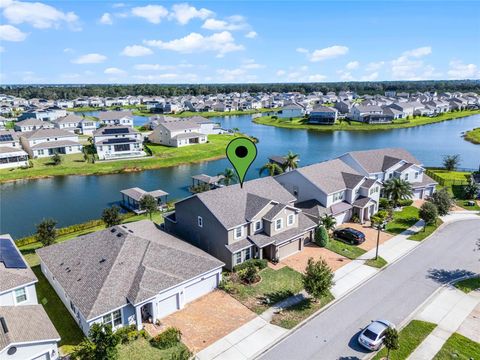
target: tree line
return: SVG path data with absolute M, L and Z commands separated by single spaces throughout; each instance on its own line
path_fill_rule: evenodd
M 202 95 L 237 92 L 248 92 L 252 94 L 260 93 L 285 92 L 298 92 L 304 94 L 319 91 L 326 93 L 332 91 L 336 92 L 343 91 L 353 91 L 361 95 L 383 94 L 386 90 L 394 90 L 398 92 L 424 92 L 428 91 L 447 92 L 459 91 L 464 92 L 480 92 L 480 80 L 426 80 L 424 81 L 389 81 L 367 82 L 342 82 L 320 83 L 268 83 L 234 84 L 123 84 L 114 85 L 110 84 L 58 85 L 4 85 L 0 91 L 2 93 L 28 99 L 35 98 L 54 99 L 71 99 L 94 96 L 103 97 L 120 97 L 129 95 L 160 96 Z

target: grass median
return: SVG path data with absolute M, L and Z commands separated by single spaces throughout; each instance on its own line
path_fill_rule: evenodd
M 464 360 L 474 360 L 479 359 L 480 353 L 480 344 L 468 338 L 457 333 L 450 336 L 441 349 L 435 356 L 432 360 L 449 360 L 453 359 Z

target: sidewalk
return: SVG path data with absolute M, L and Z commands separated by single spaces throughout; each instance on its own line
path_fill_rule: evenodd
M 277 326 L 269 324 L 274 313 L 281 309 L 291 306 L 303 300 L 308 294 L 302 292 L 275 304 L 259 316 L 203 350 L 196 355 L 197 360 L 225 360 L 230 359 L 247 360 L 269 347 L 286 335 L 290 331 Z M 371 249 L 359 259 L 354 260 L 335 271 L 334 279 L 335 283 L 331 291 L 336 301 L 345 296 L 378 273 L 380 269 L 365 265 L 365 261 L 375 256 L 375 249 Z M 379 256 L 383 257 L 389 264 L 407 254 L 423 242 L 408 240 L 409 236 L 423 228 L 423 221 L 421 220 L 408 229 L 379 246 Z M 466 214 L 462 213 L 449 215 L 441 219 L 445 222 L 460 220 L 474 217 L 478 219 L 478 215 L 470 213 Z
M 437 326 L 407 359 L 412 360 L 429 360 L 433 358 L 442 347 L 446 340 L 462 326 L 462 332 L 471 332 L 476 328 L 480 327 L 480 320 L 476 319 L 472 320 L 467 318 L 480 305 L 480 292 L 476 291 L 466 294 L 452 286 L 449 286 L 442 289 L 418 311 L 414 318 L 419 320 L 426 321 L 437 324 Z

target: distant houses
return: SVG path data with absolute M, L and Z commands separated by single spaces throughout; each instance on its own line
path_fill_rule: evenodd
M 338 115 L 338 110 L 334 108 L 324 106 L 316 105 L 310 112 L 308 118 L 308 122 L 312 124 L 330 125 L 335 123 L 337 119 Z

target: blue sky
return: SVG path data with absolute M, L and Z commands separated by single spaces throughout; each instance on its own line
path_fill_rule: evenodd
M 313 1 L 222 1 L 178 2 L 54 1 L 36 2 L 0 0 L 0 81 L 4 84 L 33 83 L 216 83 L 249 82 L 305 82 L 328 81 L 450 79 L 480 78 L 480 4 L 476 2 L 414 1 L 335 2 Z

